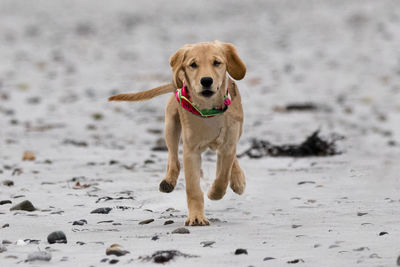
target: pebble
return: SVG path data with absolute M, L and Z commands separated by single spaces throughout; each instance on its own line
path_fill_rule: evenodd
M 265 261 L 273 260 L 276 258 L 270 257 L 266 257 L 262 260 Z
M 358 211 L 357 216 L 363 216 L 369 214 L 366 212 L 359 212 Z
M 11 204 L 12 204 L 12 201 L 10 200 L 2 200 L 1 202 L 0 200 L 0 205 Z
M 127 251 L 128 250 L 123 250 L 121 246 L 118 244 L 113 244 L 108 248 L 106 250 L 106 255 L 114 255 L 120 257 L 118 256 L 123 256 L 131 252 Z
M 11 180 L 4 180 L 2 184 L 6 186 L 10 186 L 9 187 L 14 185 L 14 182 Z
M 108 207 L 104 207 L 102 208 L 98 208 L 92 211 L 91 210 L 91 214 L 107 214 L 113 209 Z
M 398 256 L 397 261 L 397 265 L 400 266 L 400 256 Z
M 389 233 L 384 231 L 382 232 L 381 233 L 380 231 L 379 236 L 387 235 Z
M 28 211 L 32 212 L 30 211 L 35 211 L 36 209 L 33 205 L 29 200 L 24 200 L 26 201 L 23 201 L 17 204 L 10 208 L 10 211 L 17 210 L 23 210 Z
M 5 228 L 11 226 L 7 223 L 3 225 L 2 228 Z
M 115 259 L 113 259 L 108 262 L 111 264 L 115 264 L 119 262 L 119 260 Z
M 164 222 L 164 226 L 165 225 L 173 224 L 175 222 L 172 220 L 168 220 Z
M 57 243 L 67 243 L 67 239 L 65 234 L 61 231 L 56 231 L 51 233 L 50 233 L 47 238 L 49 244 Z
M 34 161 L 35 159 L 36 158 L 34 153 L 29 151 L 25 151 L 22 159 L 24 161 Z
M 154 235 L 151 239 L 153 241 L 155 241 L 159 239 L 159 236 L 158 235 Z
M 239 248 L 238 250 L 237 248 L 234 254 L 237 255 L 246 254 L 247 256 L 248 253 L 246 249 Z
M 187 228 L 181 227 L 179 228 L 178 228 L 172 231 L 172 234 L 189 234 L 190 232 Z
M 7 245 L 5 244 L 9 245 L 7 244 L 12 244 L 12 242 L 8 240 L 4 240 L 3 239 L 2 244 Z
M 7 251 L 7 250 L 6 246 L 5 246 L 1 244 L 0 245 L 0 253 Z
M 287 261 L 288 264 L 296 264 L 301 262 L 305 262 L 304 261 L 303 259 L 293 259 L 295 260 Z
M 87 222 L 85 219 L 81 219 L 81 220 L 74 221 L 72 225 L 77 225 L 81 226 L 88 223 Z
M 204 246 L 202 247 L 211 247 L 214 243 L 215 245 L 215 241 L 203 241 L 199 243 L 202 245 Z
M 28 255 L 28 257 L 26 261 L 37 261 L 35 260 L 42 261 L 50 261 L 52 257 L 51 253 L 44 251 L 37 251 L 39 252 L 34 252 Z
M 148 220 L 144 220 L 140 222 L 139 221 L 139 225 L 149 224 L 150 223 L 154 221 L 154 219 L 146 219 Z

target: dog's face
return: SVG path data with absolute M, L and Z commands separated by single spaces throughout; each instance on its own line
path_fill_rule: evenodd
M 186 45 L 175 53 L 170 59 L 170 64 L 173 70 L 174 76 L 174 83 L 177 88 L 181 88 L 184 82 L 188 86 L 191 97 L 195 99 L 196 102 L 201 104 L 205 109 L 204 103 L 212 104 L 218 99 L 225 94 L 225 88 L 226 72 L 228 72 L 232 78 L 239 80 L 243 78 L 246 72 L 246 69 L 244 64 L 237 54 L 235 47 L 231 44 L 216 41 L 214 42 L 201 43 L 193 45 Z

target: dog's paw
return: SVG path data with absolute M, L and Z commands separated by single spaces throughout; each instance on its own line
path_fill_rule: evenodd
M 214 184 L 208 192 L 207 195 L 210 200 L 218 200 L 222 199 L 226 192 L 226 186 L 224 190 L 224 188 L 217 188 Z
M 169 183 L 165 180 L 162 180 L 159 186 L 159 189 L 161 192 L 168 193 L 172 192 L 174 189 L 174 185 L 173 185 Z
M 231 179 L 230 184 L 231 189 L 237 194 L 239 195 L 243 194 L 244 191 L 246 186 L 246 181 L 243 179 Z
M 208 220 L 203 216 L 205 215 L 197 215 L 193 216 L 189 216 L 186 221 L 185 224 L 185 226 L 206 226 L 210 224 Z

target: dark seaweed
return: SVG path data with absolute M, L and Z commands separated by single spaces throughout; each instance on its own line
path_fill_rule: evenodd
M 241 157 L 246 155 L 251 158 L 260 158 L 265 156 L 278 157 L 299 157 L 322 156 L 331 156 L 335 155 L 340 154 L 336 147 L 335 142 L 339 139 L 338 137 L 334 138 L 330 141 L 323 140 L 319 136 L 319 129 L 307 137 L 305 141 L 300 144 L 274 145 L 267 141 L 255 139 L 253 139 L 250 148 L 236 156 Z

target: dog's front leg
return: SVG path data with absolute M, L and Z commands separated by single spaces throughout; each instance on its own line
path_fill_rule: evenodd
M 200 186 L 201 159 L 201 152 L 197 149 L 192 149 L 184 146 L 183 156 L 185 177 L 186 185 L 186 191 L 188 207 L 188 211 L 189 215 L 184 225 L 196 226 L 194 225 L 209 225 L 209 221 L 205 218 L 204 213 L 204 200 L 203 193 Z

